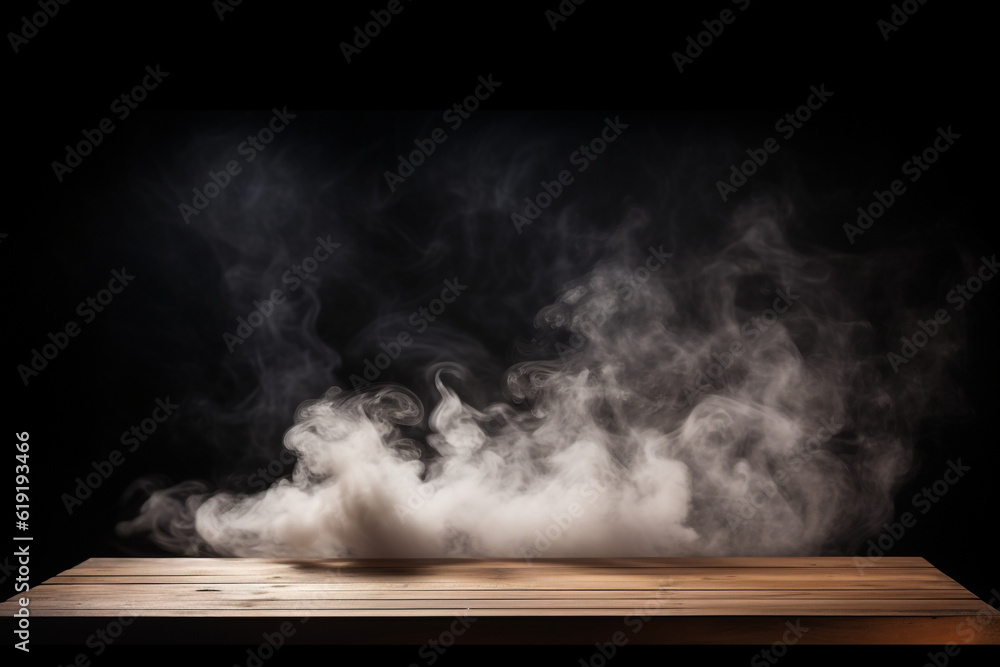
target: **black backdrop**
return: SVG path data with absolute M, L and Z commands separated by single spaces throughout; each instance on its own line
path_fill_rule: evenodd
M 773 120 L 804 102 L 810 86 L 824 84 L 835 96 L 772 159 L 773 170 L 760 181 L 830 198 L 800 202 L 811 222 L 795 230 L 802 241 L 847 253 L 875 253 L 915 239 L 989 256 L 997 249 L 993 189 L 995 152 L 987 52 L 993 29 L 979 7 L 926 3 L 886 40 L 876 23 L 894 12 L 889 3 L 858 9 L 751 2 L 694 61 L 678 72 L 671 55 L 728 6 L 722 2 L 655 10 L 639 3 L 610 5 L 590 0 L 552 30 L 544 12 L 556 2 L 525 9 L 499 5 L 447 7 L 410 3 L 348 64 L 338 46 L 383 3 L 318 8 L 308 3 L 242 3 L 220 19 L 213 5 L 64 5 L 31 39 L 8 52 L 8 211 L 0 233 L 0 261 L 6 286 L 7 430 L 31 432 L 32 579 L 35 583 L 92 556 L 156 551 L 115 537 L 114 524 L 136 510 L 126 493 L 132 481 L 151 472 L 177 481 L 233 468 L 240 444 L 252 439 L 263 451 L 258 459 L 237 461 L 244 472 L 274 456 L 295 405 L 362 368 L 375 336 L 368 326 L 389 307 L 406 314 L 425 301 L 453 268 L 481 278 L 467 305 L 446 314 L 448 324 L 481 340 L 485 356 L 503 360 L 513 339 L 529 332 L 532 314 L 551 297 L 535 285 L 561 276 L 537 265 L 537 246 L 507 233 L 456 231 L 430 214 L 433 185 L 415 176 L 393 199 L 378 175 L 438 123 L 440 111 L 472 93 L 478 76 L 491 74 L 502 85 L 452 138 L 481 137 L 500 127 L 512 137 L 591 137 L 607 115 L 666 137 L 661 149 L 710 137 L 737 153 L 706 153 L 705 164 L 692 167 L 705 193 L 678 193 L 708 199 L 730 160 L 773 134 Z M 233 140 L 264 126 L 275 107 L 297 116 L 260 156 L 259 171 L 298 150 L 302 171 L 280 175 L 316 187 L 326 181 L 371 192 L 382 214 L 328 215 L 335 205 L 317 193 L 308 223 L 278 230 L 291 260 L 306 255 L 323 228 L 350 249 L 343 263 L 322 272 L 338 289 L 317 292 L 325 302 L 316 331 L 343 359 L 312 358 L 314 372 L 301 374 L 253 423 L 210 424 L 211 405 L 232 405 L 256 386 L 250 361 L 234 362 L 220 335 L 247 314 L 226 297 L 225 265 L 275 239 L 254 239 L 254 227 L 214 247 L 201 232 L 222 219 L 211 207 L 184 226 L 176 206 L 233 152 Z M 918 427 L 919 468 L 896 497 L 900 513 L 959 456 L 974 469 L 891 550 L 891 555 L 922 555 L 984 599 L 999 585 L 996 548 L 995 345 L 996 285 L 988 284 L 967 309 L 967 345 L 951 369 L 965 414 L 929 420 Z M 840 229 L 847 215 L 898 176 L 901 163 L 949 125 L 963 138 L 853 247 Z M 169 397 L 182 407 L 70 516 L 61 497 L 116 447 L 121 433 L 151 414 L 156 399 Z M 76 304 L 99 291 L 121 266 L 138 277 L 26 386 L 17 368 L 70 320 L 83 321 Z M 60 183 L 50 164 L 110 112 L 110 100 L 136 85 L 157 64 L 169 75 Z M 922 266 L 912 299 L 938 304 L 949 278 L 962 277 L 954 265 Z M 588 186 L 624 189 L 611 149 Z M 5 23 L 11 31 L 38 7 L 20 1 L 8 7 Z M 73 658 L 67 647 L 44 655 L 53 664 Z M 416 381 L 402 365 L 381 379 Z M 591 258 L 582 250 L 565 254 L 585 270 Z M 649 155 L 661 145 L 633 146 L 626 155 Z M 589 652 L 566 650 L 557 655 L 572 664 Z M 240 661 L 240 650 L 219 648 L 219 659 Z M 392 655 L 407 664 L 418 660 L 404 649 Z M 547 150 L 568 155 L 572 141 Z M 754 650 L 733 653 L 742 662 Z

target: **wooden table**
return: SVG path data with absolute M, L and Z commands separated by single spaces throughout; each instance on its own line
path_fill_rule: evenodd
M 330 560 L 159 558 L 93 558 L 36 586 L 29 592 L 33 642 L 73 643 L 118 620 L 121 643 L 260 643 L 263 633 L 282 631 L 288 643 L 353 643 L 424 644 L 429 640 L 470 644 L 588 644 L 623 641 L 630 644 L 771 644 L 778 642 L 813 644 L 933 644 L 1000 643 L 1000 613 L 920 557 L 887 557 L 859 568 L 852 558 L 674 558 L 540 559 Z M 15 598 L 0 604 L 2 616 L 9 618 L 17 608 Z

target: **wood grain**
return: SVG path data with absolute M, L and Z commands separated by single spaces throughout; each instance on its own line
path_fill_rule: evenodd
M 122 637 L 124 643 L 165 640 L 186 643 L 210 626 L 215 640 L 256 642 L 269 623 L 312 621 L 293 637 L 300 643 L 423 643 L 454 626 L 456 619 L 475 619 L 461 635 L 466 643 L 590 643 L 607 640 L 619 630 L 635 643 L 775 643 L 793 623 L 807 618 L 809 630 L 795 640 L 802 643 L 1000 643 L 1000 613 L 920 557 L 885 558 L 859 566 L 852 558 L 720 558 L 488 559 L 390 560 L 300 559 L 92 558 L 30 589 L 30 615 L 46 642 L 70 641 L 75 632 L 91 632 L 116 617 L 136 617 Z M 9 618 L 18 605 L 14 598 L 0 604 L 0 613 Z

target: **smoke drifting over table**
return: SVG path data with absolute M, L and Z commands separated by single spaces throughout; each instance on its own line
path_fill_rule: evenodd
M 868 320 L 885 303 L 881 328 L 892 331 L 910 326 L 912 315 L 870 286 L 890 290 L 908 259 L 842 254 L 794 238 L 813 215 L 806 188 L 759 177 L 759 193 L 724 203 L 714 190 L 715 175 L 741 147 L 701 138 L 662 145 L 624 113 L 625 129 L 581 170 L 568 159 L 603 128 L 601 116 L 553 135 L 494 119 L 473 120 L 438 146 L 408 181 L 390 193 L 382 177 L 405 142 L 394 137 L 333 161 L 288 132 L 226 188 L 192 224 L 224 269 L 224 293 L 244 324 L 227 332 L 225 362 L 252 369 L 256 389 L 234 407 L 203 400 L 201 422 L 265 424 L 245 445 L 247 451 L 281 454 L 265 435 L 283 427 L 288 469 L 254 488 L 193 480 L 165 486 L 139 480 L 148 497 L 137 517 L 119 525 L 120 534 L 146 537 L 167 550 L 187 554 L 308 557 L 437 556 L 491 557 L 806 555 L 846 553 L 893 515 L 893 495 L 913 465 L 913 432 L 941 375 L 952 334 L 945 333 L 899 374 L 886 364 L 885 340 Z M 338 301 L 347 290 L 380 305 L 373 321 L 357 323 Z M 320 331 L 330 320 L 357 333 L 339 347 Z M 166 205 L 190 199 L 190 182 L 174 178 Z M 542 191 L 553 197 L 528 225 L 520 217 Z M 392 260 L 377 260 L 382 249 L 364 234 L 393 238 Z M 329 386 L 295 408 L 287 402 L 322 383 Z M 419 276 L 424 287 L 402 299 L 409 276 Z M 496 351 L 496 331 L 512 332 L 505 350 Z M 433 117 L 415 133 L 432 134 Z M 362 157 L 369 170 L 346 164 Z

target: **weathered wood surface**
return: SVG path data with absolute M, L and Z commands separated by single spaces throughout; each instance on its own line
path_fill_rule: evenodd
M 324 643 L 423 643 L 455 627 L 462 643 L 606 643 L 618 631 L 631 643 L 771 643 L 788 639 L 789 627 L 809 628 L 794 637 L 796 644 L 874 643 L 891 644 L 1000 643 L 1000 613 L 920 557 L 887 557 L 859 568 L 851 558 L 690 558 L 361 560 L 93 558 L 38 585 L 29 592 L 31 618 L 45 640 L 55 642 L 120 617 L 133 619 L 122 634 L 122 642 L 258 642 L 261 634 L 288 620 L 298 629 L 288 641 Z M 9 618 L 17 606 L 14 598 L 0 604 L 0 613 Z

